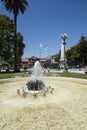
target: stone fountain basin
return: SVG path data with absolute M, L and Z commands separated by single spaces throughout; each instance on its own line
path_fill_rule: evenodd
M 32 129 L 36 130 L 38 127 L 38 130 L 47 130 L 48 128 L 54 130 L 66 130 L 70 129 L 74 130 L 76 129 L 81 130 L 79 129 L 86 130 L 87 128 L 87 80 L 77 79 L 72 78 L 54 77 L 44 77 L 43 80 L 46 85 L 47 86 L 51 85 L 54 89 L 54 93 L 53 94 L 47 93 L 46 97 L 43 97 L 41 94 L 37 96 L 37 98 L 32 97 L 32 93 L 30 94 L 25 98 L 21 95 L 19 96 L 16 91 L 19 87 L 24 87 L 29 80 L 29 78 L 19 78 L 3 80 L 0 80 L 0 129 L 9 130 L 9 129 L 13 130 L 17 129 L 26 130 Z

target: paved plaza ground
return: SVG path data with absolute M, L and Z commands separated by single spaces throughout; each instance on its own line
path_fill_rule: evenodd
M 87 130 L 87 80 L 69 78 L 57 77 L 44 77 L 43 80 L 47 86 L 52 85 L 50 86 L 54 88 L 54 91 L 52 95 L 49 91 L 45 97 L 43 95 L 39 94 L 38 94 L 37 98 L 34 98 L 32 94 L 28 94 L 26 98 L 23 97 L 23 95 L 18 95 L 17 93 L 17 89 L 22 87 L 25 86 L 29 79 L 30 78 L 24 78 L 5 80 L 0 80 L 0 130 Z

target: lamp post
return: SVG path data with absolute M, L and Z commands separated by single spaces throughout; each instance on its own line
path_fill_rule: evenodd
M 66 42 L 65 42 L 67 38 L 67 34 L 62 34 L 64 35 L 61 35 L 62 42 L 61 49 L 61 57 L 60 61 L 63 63 L 64 71 L 65 72 L 69 71 L 67 69 L 66 63 L 65 52 L 65 48 Z

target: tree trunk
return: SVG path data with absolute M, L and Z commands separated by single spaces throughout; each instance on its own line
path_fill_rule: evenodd
M 17 72 L 17 16 L 18 15 L 14 14 L 14 22 L 15 26 L 14 39 L 14 72 Z

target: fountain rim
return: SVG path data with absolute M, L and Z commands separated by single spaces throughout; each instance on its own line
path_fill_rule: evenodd
M 87 85 L 87 80 L 85 79 L 76 78 L 64 77 L 51 77 L 45 76 L 44 75 L 43 80 L 49 79 L 50 80 L 55 79 L 53 80 L 63 81 L 70 82 L 83 84 Z M 0 79 L 0 84 L 14 82 L 22 80 L 21 81 L 23 82 L 22 78 L 23 80 L 24 78 L 24 81 L 32 79 L 29 77 L 21 77 L 19 78 L 10 78 L 4 79 Z

